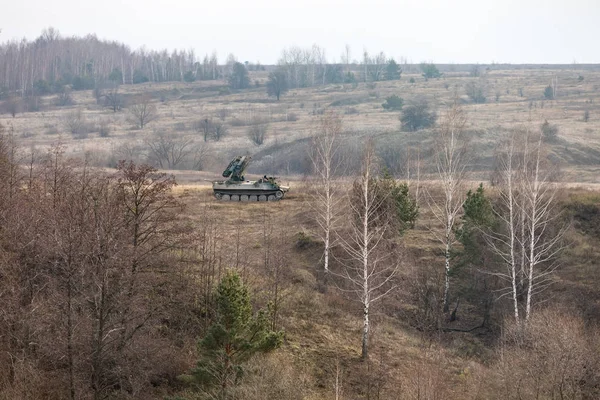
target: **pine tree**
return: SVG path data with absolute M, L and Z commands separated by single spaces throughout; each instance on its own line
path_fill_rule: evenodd
M 230 272 L 222 280 L 217 288 L 216 299 L 216 320 L 210 327 L 206 335 L 199 342 L 198 347 L 200 358 L 195 369 L 185 379 L 221 400 L 228 399 L 232 388 L 238 384 L 243 376 L 243 364 L 255 354 L 260 352 L 265 353 L 273 350 L 280 346 L 284 332 L 270 330 L 268 312 L 263 310 L 254 315 L 248 291 L 237 273 Z
M 386 72 L 385 76 L 386 80 L 399 80 L 401 77 L 402 70 L 398 64 L 397 64 L 393 58 L 391 59 L 390 59 L 386 67 Z
M 378 184 L 374 186 L 381 192 L 380 195 L 387 198 L 387 202 L 395 221 L 395 225 L 400 236 L 408 229 L 413 229 L 419 213 L 419 209 L 416 200 L 410 196 L 408 184 L 404 182 L 398 183 L 386 170 L 383 175 L 379 180 Z
M 458 252 L 456 255 L 459 259 L 459 265 L 464 265 L 470 263 L 480 264 L 482 250 L 485 245 L 483 238 L 479 233 L 481 229 L 490 228 L 493 226 L 495 218 L 491 204 L 489 200 L 485 195 L 485 191 L 481 183 L 474 193 L 469 189 L 463 207 L 463 214 L 460 227 L 456 229 L 456 237 L 463 247 L 462 251 Z

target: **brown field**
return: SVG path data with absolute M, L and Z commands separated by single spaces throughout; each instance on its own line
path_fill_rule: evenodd
M 249 172 L 272 173 L 284 176 L 304 173 L 290 160 L 306 149 L 301 144 L 315 128 L 319 113 L 330 109 L 343 115 L 343 122 L 350 140 L 360 146 L 361 137 L 374 134 L 380 144 L 404 153 L 407 148 L 426 150 L 431 144 L 431 131 L 400 132 L 399 113 L 385 111 L 381 106 L 386 97 L 396 93 L 407 102 L 424 95 L 441 114 L 456 95 L 464 102 L 476 156 L 473 167 L 476 172 L 489 170 L 495 146 L 503 130 L 526 127 L 537 129 L 545 119 L 559 128 L 558 139 L 550 146 L 563 171 L 562 181 L 597 183 L 600 159 L 600 72 L 595 69 L 578 70 L 575 64 L 572 69 L 490 69 L 482 78 L 470 78 L 467 73 L 448 72 L 440 79 L 425 80 L 418 74 L 404 73 L 401 80 L 359 84 L 354 88 L 348 84 L 292 89 L 278 101 L 267 97 L 265 89 L 266 72 L 251 72 L 251 82 L 259 82 L 260 87 L 230 93 L 224 81 L 127 85 L 119 89 L 126 97 L 151 92 L 158 107 L 159 118 L 141 130 L 136 129 L 126 109 L 116 113 L 97 104 L 91 91 L 72 92 L 75 105 L 61 108 L 53 106 L 53 96 L 43 98 L 43 111 L 18 114 L 15 119 L 1 115 L 0 123 L 13 127 L 24 146 L 46 146 L 59 141 L 67 145 L 69 155 L 81 155 L 88 152 L 97 166 L 112 166 L 120 155 L 114 152 L 126 148 L 142 159 L 146 141 L 151 139 L 154 131 L 171 132 L 178 137 L 189 137 L 201 145 L 201 138 L 192 128 L 193 122 L 205 118 L 221 119 L 228 127 L 228 135 L 219 142 L 210 141 L 205 144 L 209 155 L 206 159 L 204 169 L 213 172 L 220 172 L 233 154 L 255 154 L 255 165 Z M 94 123 L 105 122 L 110 129 L 109 137 L 101 137 L 92 131 L 85 139 L 74 138 L 65 130 L 64 115 L 81 108 L 86 121 Z M 254 117 L 268 123 L 268 136 L 265 145 L 256 146 L 247 138 L 247 130 Z M 465 93 L 465 84 L 481 79 L 485 81 L 487 100 L 486 104 L 471 104 Z M 557 100 L 544 100 L 543 89 L 558 77 Z M 185 174 L 192 180 L 204 179 L 205 175 Z M 588 110 L 589 122 L 583 122 L 583 113 Z M 477 180 L 486 176 L 478 174 Z M 416 83 L 408 83 L 412 77 Z
M 360 361 L 361 308 L 333 282 L 324 288 L 318 271 L 320 247 L 315 241 L 316 227 L 310 215 L 308 190 L 301 181 L 293 182 L 293 190 L 283 201 L 276 203 L 222 203 L 215 201 L 207 184 L 184 184 L 176 187 L 176 193 L 186 204 L 186 214 L 199 221 L 207 212 L 217 216 L 225 264 L 236 266 L 256 290 L 254 294 L 261 304 L 267 300 L 269 283 L 262 266 L 265 249 L 264 234 L 267 229 L 275 234 L 275 251 L 286 256 L 283 282 L 280 322 L 286 338 L 282 349 L 271 355 L 259 358 L 252 365 L 260 371 L 260 378 L 246 384 L 268 394 L 269 377 L 273 374 L 277 383 L 272 385 L 299 399 L 333 399 L 336 368 L 339 368 L 345 398 L 418 399 L 504 399 L 504 389 L 514 384 L 507 380 L 497 345 L 505 308 L 500 301 L 496 304 L 491 328 L 471 332 L 459 332 L 478 326 L 482 318 L 477 304 L 462 304 L 459 321 L 442 323 L 454 330 L 437 333 L 432 337 L 416 328 L 414 300 L 411 293 L 417 269 L 428 271 L 431 280 L 441 279 L 442 259 L 438 243 L 432 236 L 431 230 L 435 223 L 425 206 L 415 229 L 408 231 L 402 240 L 404 255 L 396 293 L 375 306 L 371 342 L 371 362 Z M 575 315 L 583 314 L 592 325 L 600 315 L 600 294 L 598 290 L 598 258 L 589 256 L 596 253 L 598 238 L 583 233 L 576 224 L 568 233 L 568 240 L 576 245 L 565 252 L 551 289 L 540 306 L 540 310 L 550 303 Z M 578 184 L 564 192 L 560 200 L 566 206 L 577 203 L 594 204 L 598 196 L 597 188 Z M 300 232 L 312 240 L 305 249 L 297 246 Z

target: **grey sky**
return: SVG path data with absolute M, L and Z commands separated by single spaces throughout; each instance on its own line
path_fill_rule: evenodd
M 275 63 L 283 48 L 293 45 L 309 47 L 314 43 L 325 48 L 329 60 L 339 60 L 345 44 L 351 45 L 353 58 L 359 59 L 364 47 L 372 54 L 383 50 L 388 56 L 405 57 L 414 62 L 431 61 L 442 63 L 492 62 L 533 63 L 600 63 L 597 43 L 600 33 L 600 0 L 391 0 L 310 0 L 290 1 L 256 0 L 180 0 L 176 1 L 140 0 L 107 0 L 96 2 L 81 0 L 6 0 L 0 16 L 0 41 L 25 37 L 32 40 L 46 27 L 52 26 L 65 35 L 83 35 L 95 32 L 98 37 L 123 42 L 135 49 L 144 45 L 149 49 L 195 49 L 199 56 L 216 49 L 222 62 L 230 52 L 241 61 L 259 61 L 270 64 Z

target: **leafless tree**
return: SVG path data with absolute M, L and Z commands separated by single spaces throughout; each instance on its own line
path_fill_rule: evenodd
M 370 138 L 364 150 L 361 174 L 355 182 L 349 196 L 349 205 L 350 231 L 340 235 L 340 242 L 348 258 L 343 261 L 344 267 L 341 274 L 349 284 L 350 292 L 360 303 L 363 309 L 362 348 L 361 354 L 363 359 L 367 359 L 370 328 L 370 311 L 372 305 L 390 293 L 394 289 L 391 280 L 397 272 L 392 250 L 388 248 L 384 249 L 385 236 L 390 228 L 390 220 L 382 216 L 386 196 L 381 194 L 375 187 L 376 183 L 376 165 L 373 142 Z
M 345 66 L 345 72 L 346 74 L 350 72 L 351 54 L 351 46 L 347 43 L 344 48 L 344 50 L 341 55 L 341 60 L 342 62 Z
M 158 167 L 162 169 L 165 168 L 174 169 L 194 153 L 194 143 L 192 139 L 181 136 L 177 136 L 171 133 L 160 131 L 155 133 L 152 137 L 146 140 L 146 143 L 149 149 L 149 156 Z
M 553 77 L 552 78 L 551 85 L 550 85 L 552 88 L 553 99 L 557 99 L 558 95 L 558 76 L 556 75 Z
M 209 145 L 205 143 L 200 143 L 193 146 L 192 160 L 193 164 L 192 165 L 192 169 L 200 171 L 204 168 L 205 164 L 211 153 L 211 149 Z
M 454 227 L 463 204 L 465 196 L 464 183 L 465 171 L 467 163 L 467 143 L 464 130 L 467 120 L 464 112 L 456 100 L 448 108 L 443 116 L 440 126 L 437 132 L 438 136 L 436 145 L 437 155 L 436 160 L 438 177 L 442 192 L 442 197 L 440 201 L 434 201 L 430 195 L 429 200 L 432 211 L 442 228 L 441 231 L 433 229 L 435 236 L 442 243 L 444 250 L 444 265 L 445 275 L 443 305 L 444 312 L 448 312 L 449 302 L 450 280 L 452 273 L 452 248 L 456 241 Z
M 288 270 L 290 260 L 287 252 L 281 250 L 290 238 L 284 228 L 274 226 L 273 220 L 266 206 L 263 210 L 262 221 L 262 230 L 263 266 L 265 274 L 267 278 L 267 288 L 271 314 L 271 329 L 275 330 L 279 328 L 282 304 L 287 291 L 287 286 L 285 277 Z M 240 249 L 236 249 L 236 253 L 240 253 Z
M 104 81 L 113 79 L 123 84 L 139 83 L 144 82 L 181 81 L 186 71 L 195 71 L 195 75 L 200 79 L 216 79 L 222 75 L 215 52 L 210 58 L 207 54 L 204 63 L 199 63 L 193 50 L 165 51 L 167 50 L 151 51 L 144 49 L 133 51 L 125 44 L 114 41 L 99 40 L 94 34 L 83 37 L 62 37 L 56 29 L 46 29 L 36 40 L 10 40 L 0 45 L 0 52 L 3 56 L 0 65 L 0 87 L 6 87 L 10 92 L 17 91 L 24 93 L 36 88 L 36 82 L 56 82 L 67 73 L 86 79 L 93 77 Z M 117 71 L 117 78 L 110 76 Z
M 20 189 L 21 184 L 24 178 L 20 165 L 25 159 L 16 137 L 12 125 L 6 133 L 4 126 L 0 123 L 0 180 L 4 183 L 1 191 L 3 195 L 10 199 L 14 197 Z M 8 199 L 2 199 L 5 201 Z
M 343 375 L 343 370 L 340 364 L 339 359 L 336 359 L 335 366 L 335 374 L 334 378 L 333 387 L 335 398 L 335 400 L 342 400 L 344 392 L 343 385 L 343 379 L 342 381 Z
M 255 124 L 251 125 L 248 129 L 248 134 L 247 132 L 248 137 L 254 144 L 258 146 L 262 145 L 265 141 L 267 136 L 268 124 L 264 123 Z
M 208 141 L 213 130 L 213 124 L 212 119 L 206 118 L 203 119 L 199 120 L 193 122 L 192 126 L 196 133 L 204 135 L 203 136 L 203 138 L 206 143 Z
M 500 295 L 500 297 L 510 295 L 513 305 L 513 314 L 516 322 L 520 322 L 519 313 L 519 294 L 518 281 L 519 267 L 518 263 L 519 245 L 519 222 L 524 229 L 524 225 L 519 215 L 524 216 L 519 210 L 517 197 L 519 192 L 517 172 L 520 168 L 517 156 L 518 150 L 517 131 L 511 131 L 505 146 L 505 152 L 499 158 L 500 186 L 499 193 L 504 212 L 496 212 L 498 218 L 502 225 L 503 231 L 491 232 L 487 237 L 492 249 L 502 259 L 507 271 L 495 274 L 510 284 L 509 288 Z M 525 254 L 521 248 L 521 255 Z M 523 237 L 520 242 L 524 244 Z
M 366 49 L 363 54 L 363 67 L 365 76 L 364 77 L 364 81 L 370 80 L 375 82 L 383 79 L 384 74 L 386 67 L 387 59 L 384 53 L 382 52 L 374 56 L 370 56 Z
M 212 125 L 212 138 L 216 141 L 220 141 L 223 137 L 227 135 L 228 130 L 227 129 L 227 125 L 221 122 L 214 122 Z
M 342 121 L 339 115 L 332 113 L 327 113 L 320 120 L 312 139 L 310 156 L 312 163 L 314 178 L 314 185 L 311 202 L 316 220 L 319 227 L 319 234 L 324 244 L 323 256 L 325 274 L 329 272 L 330 251 L 336 244 L 334 233 L 340 219 L 340 204 L 343 200 L 338 174 L 341 173 L 341 158 L 337 156 L 339 151 L 342 129 Z
M 108 88 L 101 94 L 104 99 L 104 106 L 110 109 L 115 113 L 120 110 L 124 107 L 125 103 L 123 95 L 119 91 L 119 85 L 115 84 Z
M 558 189 L 553 180 L 555 172 L 545 159 L 543 137 L 543 132 L 533 133 L 527 129 L 510 131 L 503 152 L 500 156 L 500 177 L 499 192 L 501 201 L 495 212 L 502 226 L 497 231 L 488 233 L 487 238 L 493 251 L 499 256 L 507 271 L 493 273 L 508 284 L 499 297 L 510 296 L 513 307 L 513 314 L 516 324 L 520 322 L 523 310 L 525 321 L 529 320 L 534 297 L 546 288 L 550 282 L 551 275 L 557 267 L 557 256 L 563 249 L 562 241 L 566 227 L 560 220 L 561 215 L 557 207 L 556 197 Z
M 566 226 L 559 226 L 556 231 L 551 229 L 560 216 L 560 212 L 557 208 L 557 198 L 558 187 L 552 180 L 555 174 L 554 170 L 544 163 L 543 135 L 541 131 L 533 137 L 531 150 L 527 147 L 524 153 L 526 158 L 523 163 L 525 170 L 523 175 L 524 179 L 523 192 L 523 211 L 527 226 L 524 230 L 528 233 L 527 250 L 527 285 L 525 315 L 526 320 L 530 319 L 533 296 L 538 294 L 547 287 L 550 281 L 549 276 L 557 267 L 557 255 L 564 249 L 562 242 Z
M 120 162 L 118 166 L 118 190 L 121 207 L 125 210 L 125 226 L 131 247 L 130 252 L 126 259 L 124 291 L 124 295 L 121 306 L 121 320 L 119 326 L 119 349 L 124 349 L 131 340 L 146 323 L 154 311 L 153 307 L 139 312 L 135 306 L 139 291 L 142 284 L 140 274 L 160 262 L 161 254 L 172 248 L 180 239 L 174 224 L 173 213 L 179 205 L 170 193 L 171 189 L 175 184 L 174 178 L 159 172 L 149 165 L 137 165 L 131 162 Z
M 283 50 L 280 58 L 278 61 L 279 71 L 286 75 L 286 81 L 289 88 L 296 88 L 304 86 L 313 86 L 326 81 L 326 74 L 328 66 L 324 49 L 315 44 L 310 48 L 302 48 L 295 46 Z
M 218 118 L 219 117 L 223 123 L 230 114 L 230 110 L 226 108 L 222 108 L 217 111 Z
M 136 123 L 139 128 L 142 129 L 149 123 L 157 119 L 158 117 L 158 111 L 156 106 L 151 101 L 151 96 L 146 94 L 138 97 L 132 103 L 129 107 L 129 111 Z

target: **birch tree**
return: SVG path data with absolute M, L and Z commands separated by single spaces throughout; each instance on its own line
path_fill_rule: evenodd
M 505 289 L 501 289 L 499 298 L 510 296 L 512 304 L 512 310 L 515 321 L 519 323 L 519 293 L 517 285 L 519 270 L 518 262 L 519 258 L 519 246 L 524 243 L 524 231 L 519 239 L 519 223 L 524 229 L 525 225 L 520 218 L 525 215 L 519 212 L 517 197 L 519 190 L 517 183 L 518 178 L 516 174 L 519 168 L 517 164 L 516 136 L 518 131 L 511 131 L 505 145 L 505 152 L 499 157 L 500 173 L 500 181 L 499 190 L 500 206 L 505 210 L 500 213 L 496 207 L 495 213 L 502 227 L 488 235 L 488 241 L 492 249 L 500 258 L 505 267 L 506 271 L 493 274 L 509 284 Z M 521 255 L 526 255 L 522 249 Z M 523 260 L 521 265 L 525 265 Z
M 314 173 L 314 189 L 312 197 L 312 204 L 315 218 L 319 228 L 319 235 L 324 244 L 323 256 L 325 273 L 329 272 L 330 251 L 336 244 L 336 240 L 333 234 L 338 225 L 340 214 L 340 204 L 342 199 L 338 177 L 341 166 L 341 158 L 338 153 L 340 146 L 340 137 L 342 130 L 342 121 L 338 114 L 328 113 L 320 119 L 317 129 L 312 139 L 310 156 Z
M 385 238 L 390 228 L 389 218 L 381 217 L 386 197 L 377 190 L 376 166 L 373 142 L 369 140 L 364 153 L 361 174 L 354 183 L 349 195 L 349 203 L 350 229 L 348 233 L 340 237 L 341 243 L 347 255 L 342 274 L 349 284 L 349 290 L 361 304 L 363 309 L 363 319 L 361 355 L 362 359 L 368 359 L 368 345 L 370 330 L 370 314 L 371 306 L 391 292 L 393 288 L 391 281 L 397 270 L 391 257 L 392 252 L 388 249 L 384 249 Z
M 451 260 L 452 248 L 456 241 L 454 230 L 455 225 L 464 201 L 464 181 L 467 158 L 465 134 L 464 129 L 467 121 L 464 112 L 456 100 L 444 114 L 438 130 L 436 163 L 439 182 L 442 192 L 441 201 L 431 201 L 432 211 L 443 229 L 435 231 L 435 236 L 443 244 L 444 260 L 444 284 L 443 307 L 444 312 L 448 311 L 449 304 L 450 278 L 453 272 Z
M 556 207 L 557 185 L 551 181 L 553 170 L 543 165 L 543 135 L 541 131 L 533 139 L 533 148 L 525 153 L 523 180 L 523 209 L 524 219 L 528 222 L 525 230 L 528 234 L 528 242 L 526 246 L 528 253 L 526 258 L 527 286 L 525 312 L 525 319 L 529 320 L 531 314 L 532 298 L 546 288 L 549 283 L 549 276 L 557 266 L 556 256 L 563 249 L 562 242 L 565 226 L 560 227 L 554 231 L 550 228 L 560 215 Z
M 558 188 L 552 180 L 554 171 L 547 163 L 544 156 L 543 136 L 542 132 L 532 134 L 529 130 L 523 131 L 516 130 L 510 133 L 506 141 L 504 153 L 500 157 L 500 183 L 499 187 L 500 203 L 494 211 L 502 225 L 495 231 L 488 234 L 488 242 L 505 267 L 505 271 L 492 273 L 508 284 L 500 292 L 500 297 L 511 297 L 513 314 L 516 324 L 530 319 L 534 297 L 546 288 L 550 282 L 551 275 L 558 265 L 557 256 L 563 248 L 562 241 L 566 225 L 559 223 L 560 213 L 557 209 L 556 198 Z

